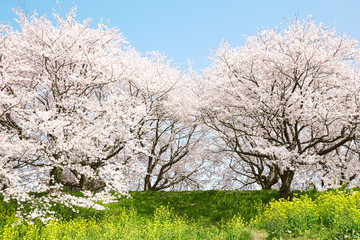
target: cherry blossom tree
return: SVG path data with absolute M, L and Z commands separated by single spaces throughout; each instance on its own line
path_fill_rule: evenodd
M 250 172 L 256 180 L 260 166 L 268 169 L 266 175 L 270 177 L 277 175 L 281 182 L 280 197 L 288 198 L 295 173 L 306 173 L 311 176 L 310 166 L 321 165 L 324 169 L 336 161 L 336 151 L 346 144 L 354 141 L 357 135 L 359 119 L 359 74 L 357 64 L 359 53 L 357 42 L 344 35 L 339 35 L 335 30 L 321 24 L 317 26 L 311 18 L 303 21 L 293 19 L 288 21 L 286 27 L 278 29 L 265 29 L 255 36 L 247 38 L 246 44 L 242 47 L 231 48 L 225 41 L 216 52 L 210 74 L 204 74 L 204 78 L 208 81 L 208 94 L 204 95 L 203 115 L 206 123 L 224 142 L 224 150 L 230 152 L 251 169 L 255 169 L 256 173 Z M 339 177 L 331 174 L 329 179 Z M 258 179 L 257 184 L 263 184 Z
M 148 143 L 149 153 L 139 153 L 139 159 L 144 171 L 137 175 L 133 173 L 129 174 L 129 183 L 132 189 L 150 190 L 154 191 L 168 189 L 178 189 L 182 186 L 188 189 L 200 188 L 195 176 L 200 172 L 203 167 L 205 159 L 205 139 L 206 135 L 196 117 L 192 112 L 193 86 L 192 78 L 186 73 L 178 70 L 176 66 L 170 60 L 166 60 L 165 56 L 155 52 L 144 55 L 132 52 L 128 60 L 135 63 L 128 65 L 137 66 L 132 71 L 136 77 L 129 80 L 127 90 L 130 95 L 146 106 L 147 116 L 138 125 L 138 130 L 135 134 L 140 143 Z
M 89 206 L 101 208 L 95 201 L 109 202 L 113 200 L 110 190 L 127 195 L 125 169 L 138 169 L 138 153 L 148 151 L 134 133 L 137 132 L 139 122 L 146 118 L 146 107 L 124 89 L 129 79 L 134 77 L 128 58 L 134 49 L 127 47 L 124 37 L 115 30 L 101 23 L 94 29 L 90 28 L 90 20 L 80 22 L 75 19 L 75 9 L 62 17 L 54 13 L 55 24 L 43 16 L 34 15 L 28 19 L 22 12 L 18 13 L 21 32 L 10 29 L 2 30 L 0 55 L 1 107 L 0 112 L 2 169 L 1 174 L 3 181 L 2 191 L 6 200 L 14 198 L 21 202 L 32 199 L 28 193 L 49 191 L 48 195 L 37 200 L 48 202 L 56 202 L 68 205 Z M 68 169 L 77 179 L 80 189 L 84 191 L 85 198 L 77 198 L 59 192 L 62 187 L 62 169 Z M 100 179 L 105 183 L 104 192 L 93 195 L 86 191 L 86 183 L 97 181 Z M 51 203 L 42 205 L 44 211 L 35 207 L 30 214 L 30 218 L 46 216 L 49 212 L 47 207 L 51 207 Z
M 143 190 L 153 190 L 153 191 L 173 188 L 180 184 L 187 182 L 186 186 L 191 185 L 195 188 L 199 188 L 196 178 L 192 178 L 202 165 L 205 160 L 200 153 L 202 149 L 198 147 L 203 139 L 204 134 L 197 125 L 188 126 L 180 122 L 180 121 L 169 118 L 165 115 L 158 115 L 154 122 L 149 123 L 152 127 L 151 138 L 150 156 L 143 156 L 146 160 L 146 174 L 143 179 L 144 185 Z

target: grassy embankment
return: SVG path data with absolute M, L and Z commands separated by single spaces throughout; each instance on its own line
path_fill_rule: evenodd
M 120 199 L 119 203 L 111 204 L 107 211 L 81 210 L 77 215 L 65 208 L 57 208 L 59 221 L 54 221 L 45 226 L 38 222 L 32 225 L 24 224 L 13 226 L 15 206 L 3 203 L 0 206 L 0 239 L 267 239 L 357 239 L 360 235 L 360 192 L 329 192 L 325 193 L 305 192 L 294 193 L 291 201 L 278 201 L 278 191 L 195 191 L 193 192 L 132 192 L 133 199 Z

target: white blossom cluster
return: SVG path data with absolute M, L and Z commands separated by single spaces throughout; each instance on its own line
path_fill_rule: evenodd
M 53 217 L 52 206 L 62 204 L 75 210 L 73 206 L 103 209 L 102 205 L 116 200 L 117 196 L 112 193 L 128 196 L 129 172 L 139 174 L 142 170 L 141 157 L 150 155 L 148 137 L 138 138 L 138 132 L 148 133 L 150 127 L 144 123 L 152 119 L 154 108 L 152 98 L 164 98 L 163 108 L 171 109 L 178 118 L 189 115 L 182 105 L 174 102 L 180 98 L 186 87 L 177 87 L 170 96 L 167 91 L 186 79 L 165 57 L 157 53 L 142 55 L 128 45 L 124 37 L 117 30 L 99 22 L 97 28 L 91 28 L 89 19 L 82 22 L 76 21 L 76 11 L 74 9 L 63 17 L 54 12 L 54 22 L 43 16 L 34 15 L 28 19 L 22 12 L 17 12 L 20 31 L 14 30 L 9 26 L 0 26 L 0 185 L 5 201 L 16 200 L 20 205 L 17 216 L 30 220 L 39 217 L 45 222 Z M 63 171 L 71 175 L 84 197 L 75 197 L 64 192 Z M 101 182 L 101 192 L 94 193 L 86 190 Z M 25 205 L 31 203 L 31 212 L 25 211 Z M 48 192 L 45 196 L 35 197 L 36 193 Z
M 325 187 L 336 178 L 341 181 L 347 181 L 359 172 L 359 157 L 358 152 L 360 103 L 359 98 L 360 83 L 359 66 L 359 49 L 356 42 L 343 35 L 339 35 L 336 31 L 321 24 L 319 26 L 310 18 L 303 21 L 296 19 L 289 20 L 284 28 L 268 29 L 259 32 L 256 36 L 248 37 L 245 46 L 232 48 L 225 41 L 218 50 L 214 51 L 213 66 L 203 72 L 203 78 L 206 83 L 207 92 L 203 95 L 203 115 L 207 124 L 224 144 L 221 149 L 230 153 L 230 157 L 236 157 L 239 172 L 252 177 L 257 184 L 268 182 L 270 176 L 265 176 L 274 170 L 289 191 L 294 175 L 307 172 L 307 180 L 316 175 L 316 179 Z

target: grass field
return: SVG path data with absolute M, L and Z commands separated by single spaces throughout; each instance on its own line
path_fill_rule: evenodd
M 290 201 L 278 200 L 279 191 L 214 191 L 172 192 L 131 192 L 132 199 L 121 198 L 119 202 L 109 205 L 109 209 L 102 211 L 98 211 L 91 209 L 82 209 L 76 214 L 64 207 L 56 208 L 59 220 L 43 225 L 39 220 L 33 224 L 14 225 L 14 217 L 15 205 L 2 202 L 0 206 L 0 239 L 162 239 L 356 239 L 360 238 L 360 192 L 354 191 L 340 192 L 336 191 L 324 192 L 294 192 Z

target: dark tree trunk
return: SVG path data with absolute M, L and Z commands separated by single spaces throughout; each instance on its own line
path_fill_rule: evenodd
M 273 178 L 267 179 L 264 180 L 262 186 L 262 190 L 271 190 L 273 185 L 276 185 L 274 184 L 278 183 L 278 176 L 277 178 Z
M 62 179 L 62 170 L 63 172 L 62 168 L 58 167 L 53 167 L 53 168 L 50 172 L 50 178 L 49 185 L 52 186 L 57 185 L 55 184 L 60 184 Z
M 143 190 L 145 191 L 152 190 L 151 187 L 151 178 L 149 173 L 145 176 L 144 181 L 144 188 Z
M 280 198 L 288 199 L 290 197 L 291 191 L 291 186 L 294 175 L 294 171 L 289 170 L 285 170 L 284 172 L 280 174 L 281 183 L 280 192 Z
M 279 180 L 279 176 L 277 172 L 274 168 L 270 168 L 270 171 L 268 175 L 266 176 L 261 176 L 261 186 L 263 190 L 271 190 L 273 185 L 275 185 Z
M 87 190 L 85 189 L 86 185 L 86 176 L 83 174 L 81 174 L 79 184 L 80 189 L 83 190 Z
M 6 183 L 3 183 L 3 185 L 1 189 L 2 191 L 6 190 L 8 186 L 7 185 Z

